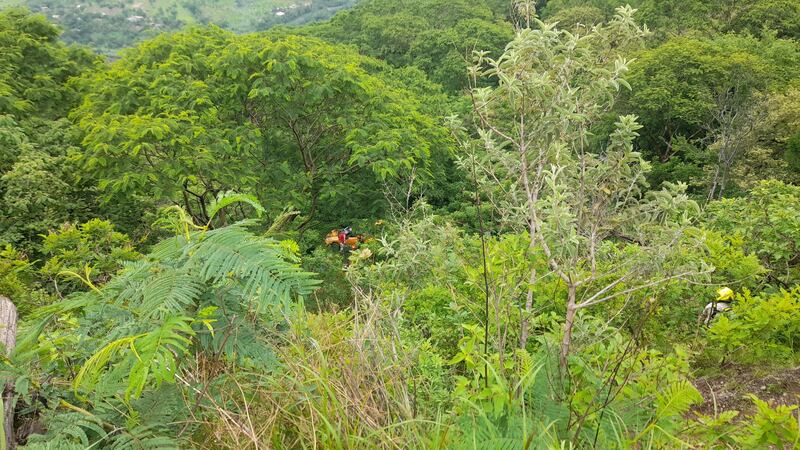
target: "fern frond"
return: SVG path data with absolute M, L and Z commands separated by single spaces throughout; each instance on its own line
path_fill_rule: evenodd
M 197 243 L 193 245 L 189 253 L 189 270 L 197 273 L 205 281 L 221 285 L 234 283 L 240 286 L 246 299 L 257 299 L 259 310 L 268 305 L 288 303 L 292 294 L 307 295 L 320 283 L 312 278 L 313 274 L 303 271 L 297 266 L 286 261 L 284 253 L 277 242 L 270 238 L 255 236 L 244 228 L 247 223 L 239 223 L 228 227 L 210 231 Z
M 212 351 L 221 351 L 230 357 L 235 359 L 241 364 L 248 364 L 254 367 L 258 367 L 261 372 L 266 371 L 279 364 L 273 347 L 263 336 L 263 332 L 260 328 L 260 324 L 241 319 L 229 320 L 233 317 L 222 316 L 215 324 L 217 328 L 227 330 L 225 333 L 203 334 L 198 337 L 200 347 Z
M 202 283 L 194 277 L 181 271 L 164 271 L 154 276 L 144 285 L 140 293 L 141 299 L 140 310 L 143 318 L 162 317 L 169 315 L 179 314 L 195 302 L 202 292 Z
M 63 270 L 58 273 L 59 276 L 76 278 L 83 284 L 90 288 L 92 291 L 99 292 L 99 288 L 92 283 L 91 278 L 93 269 L 90 265 L 86 264 L 84 267 L 84 273 L 80 274 L 76 272 L 68 270 Z
M 154 433 L 150 427 L 140 426 L 115 435 L 107 447 L 110 450 L 179 450 L 181 446 L 172 438 Z
M 36 319 L 40 319 L 67 313 L 71 311 L 79 310 L 91 305 L 99 302 L 101 298 L 101 294 L 94 291 L 88 291 L 71 296 L 59 302 L 53 303 L 36 309 L 32 314 L 31 318 Z
M 535 362 L 530 354 L 524 349 L 519 349 L 516 353 L 519 368 L 518 371 L 519 380 L 514 387 L 515 391 L 525 392 L 536 382 L 538 373 L 542 369 L 543 365 Z
M 155 389 L 145 391 L 140 398 L 131 400 L 130 407 L 139 414 L 136 426 L 147 426 L 154 431 L 164 429 L 167 435 L 174 435 L 174 433 L 169 433 L 169 425 L 185 419 L 185 400 L 183 396 L 184 392 L 175 384 L 166 384 L 166 383 Z
M 72 442 L 64 440 L 61 436 L 58 438 L 50 439 L 46 441 L 33 440 L 28 442 L 24 447 L 17 447 L 26 450 L 86 450 L 87 447 L 82 444 Z
M 140 426 L 129 429 L 119 427 L 108 433 L 112 428 L 106 424 L 108 428 L 103 428 L 103 419 L 86 412 L 76 412 L 71 410 L 70 412 L 54 414 L 48 421 L 48 429 L 46 435 L 31 435 L 27 444 L 23 448 L 27 450 L 75 450 L 91 448 L 105 448 L 117 450 L 176 450 L 180 448 L 179 443 L 165 433 L 169 431 L 147 426 Z
M 173 230 L 177 235 L 181 235 L 188 241 L 192 232 L 199 230 L 202 231 L 207 228 L 204 226 L 199 226 L 195 224 L 191 216 L 182 208 L 176 205 L 172 205 L 161 210 L 163 216 L 154 222 L 153 226 Z M 174 216 L 169 214 L 174 212 Z
M 21 365 L 33 359 L 38 356 L 39 338 L 46 327 L 55 316 L 52 315 L 28 328 L 24 328 L 20 334 L 21 338 L 17 343 L 12 352 L 12 357 L 16 364 Z
M 596 413 L 597 420 L 590 426 L 584 427 L 581 431 L 581 437 L 584 443 L 594 443 L 596 434 L 597 448 L 626 448 L 626 434 L 627 425 L 624 418 L 618 414 L 612 405 L 607 405 L 604 409 Z
M 243 194 L 232 191 L 221 192 L 214 201 L 212 201 L 207 210 L 208 217 L 210 222 L 222 209 L 235 203 L 245 203 L 251 206 L 255 210 L 258 217 L 262 216 L 265 210 L 255 196 L 247 194 Z
M 130 306 L 134 308 L 141 303 L 141 294 L 146 284 L 151 280 L 153 273 L 163 269 L 157 263 L 151 260 L 142 260 L 126 264 L 117 276 L 107 283 L 102 291 L 103 296 L 106 302 L 115 304 L 126 307 Z
M 188 243 L 196 241 L 203 234 L 200 232 L 192 232 L 188 234 L 188 238 L 184 235 L 177 235 L 173 237 L 165 239 L 157 243 L 151 248 L 151 252 L 147 255 L 148 259 L 159 261 L 175 261 L 180 259 L 184 254 Z
M 49 450 L 56 449 L 85 449 L 90 447 L 103 439 L 107 436 L 107 432 L 103 429 L 101 420 L 94 416 L 71 411 L 64 413 L 57 413 L 50 416 L 48 422 L 48 429 L 46 435 L 31 435 L 25 449 L 45 449 Z
M 131 343 L 131 350 L 137 360 L 133 365 L 130 373 L 129 386 L 126 392 L 126 398 L 139 397 L 150 375 L 151 375 L 156 386 L 166 381 L 173 382 L 177 367 L 176 358 L 186 353 L 191 342 L 188 336 L 193 336 L 195 333 L 191 326 L 193 319 L 186 317 L 173 317 L 167 319 L 160 327 L 145 335 L 138 338 Z
M 302 270 L 296 260 L 274 239 L 257 235 L 248 230 L 254 221 L 243 221 L 227 227 L 211 230 L 182 223 L 181 236 L 156 245 L 151 254 L 124 267 L 113 279 L 97 290 L 78 294 L 51 307 L 47 313 L 73 312 L 83 326 L 79 328 L 85 361 L 72 382 L 74 393 L 81 399 L 93 394 L 93 411 L 99 411 L 101 403 L 121 402 L 115 410 L 130 409 L 133 401 L 165 383 L 172 384 L 181 363 L 192 345 L 198 350 L 208 349 L 216 352 L 221 346 L 227 355 L 241 358 L 251 364 L 274 366 L 275 356 L 259 329 L 261 317 L 251 313 L 263 311 L 271 305 L 286 304 L 313 291 L 319 283 L 311 273 Z M 118 427 L 113 436 L 80 439 L 82 427 L 65 429 L 66 442 L 110 444 L 111 448 L 174 448 L 174 442 L 163 437 L 170 435 L 143 428 L 132 428 L 130 436 Z M 224 323 L 232 333 L 204 333 L 197 339 L 195 328 L 218 323 Z M 115 424 L 123 420 L 131 427 L 155 426 L 130 417 L 121 418 L 117 415 L 106 422 Z M 27 347 L 37 348 L 36 341 L 47 322 L 42 323 Z
M 698 390 L 687 380 L 681 380 L 671 384 L 665 389 L 659 392 L 656 399 L 656 413 L 657 421 L 686 413 L 692 405 L 704 400 Z
M 264 235 L 272 236 L 284 230 L 290 222 L 296 218 L 301 213 L 291 208 L 287 208 L 275 219 L 270 227 Z
M 136 336 L 130 336 L 113 341 L 101 349 L 89 358 L 81 368 L 73 381 L 73 388 L 77 392 L 78 388 L 83 388 L 88 391 L 93 390 L 96 385 L 98 380 L 104 372 L 106 367 L 112 359 L 123 348 L 130 346 L 133 341 L 144 334 Z
M 524 446 L 524 442 L 522 439 L 518 439 L 499 437 L 492 438 L 475 442 L 474 450 L 521 450 Z
M 196 277 L 179 268 L 161 265 L 153 261 L 139 261 L 127 265 L 119 275 L 107 284 L 103 292 L 109 301 L 125 307 L 137 315 L 147 319 L 172 315 L 182 314 L 190 305 L 194 304 L 203 289 L 202 281 Z
M 128 385 L 125 394 L 126 399 L 139 397 L 148 381 L 152 381 L 156 386 L 165 381 L 173 381 L 177 366 L 176 357 L 185 354 L 191 341 L 188 336 L 194 336 L 194 331 L 191 327 L 193 319 L 186 317 L 173 317 L 165 320 L 161 326 L 150 332 L 118 339 L 106 345 L 85 362 L 72 383 L 77 395 L 79 388 L 89 392 L 94 390 L 102 376 L 109 373 L 123 373 L 127 371 Z M 127 369 L 110 371 L 108 365 L 118 356 L 122 356 L 117 363 L 119 368 Z M 118 380 L 107 380 L 113 382 Z

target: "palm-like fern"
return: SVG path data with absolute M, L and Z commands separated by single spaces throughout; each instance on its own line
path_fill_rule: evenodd
M 285 304 L 295 296 L 308 295 L 319 283 L 313 279 L 313 274 L 301 270 L 293 255 L 287 254 L 277 241 L 270 238 L 256 235 L 247 229 L 254 222 L 244 221 L 227 227 L 208 231 L 190 233 L 188 241 L 185 236 L 174 237 L 157 244 L 145 260 L 128 264 L 122 274 L 104 287 L 104 296 L 111 302 L 125 305 L 133 311 L 149 316 L 176 313 L 195 303 L 206 288 L 223 289 L 235 293 L 239 301 L 255 306 L 261 311 L 272 305 Z
M 106 345 L 86 361 L 73 382 L 75 387 L 91 391 L 104 373 L 105 367 L 116 360 L 117 368 L 116 373 L 128 372 L 128 387 L 125 393 L 126 399 L 140 396 L 146 384 L 151 377 L 157 385 L 165 381 L 173 381 L 177 366 L 176 358 L 185 354 L 195 333 L 191 326 L 194 320 L 188 317 L 169 317 L 157 328 L 147 333 L 121 338 Z M 118 367 L 125 367 L 127 371 L 120 371 Z
M 264 363 L 273 360 L 273 354 L 263 336 L 263 329 L 275 326 L 269 313 L 311 293 L 318 283 L 312 273 L 301 270 L 298 260 L 275 240 L 250 231 L 255 222 L 243 221 L 226 227 L 210 230 L 205 226 L 185 224 L 185 213 L 177 223 L 178 236 L 159 243 L 142 260 L 126 264 L 120 273 L 105 286 L 72 296 L 39 312 L 43 318 L 66 313 L 79 317 L 80 348 L 72 349 L 84 359 L 72 382 L 78 400 L 91 398 L 90 406 L 53 414 L 49 422 L 50 438 L 64 448 L 74 445 L 83 448 L 97 444 L 104 448 L 174 448 L 175 441 L 160 436 L 175 434 L 131 419 L 138 415 L 135 404 L 141 396 L 174 382 L 189 354 L 208 352 L 210 356 Z M 92 415 L 104 404 L 115 405 L 110 410 L 129 412 L 124 416 L 104 421 Z M 221 197 L 214 213 L 236 201 L 252 204 L 249 197 L 237 196 L 232 200 Z M 45 327 L 34 327 L 35 335 L 27 337 L 35 348 L 36 337 Z M 107 424 L 125 422 L 126 426 L 109 428 Z M 35 438 L 30 445 L 35 448 L 40 444 Z M 34 356 L 35 349 L 25 353 Z
M 179 446 L 175 439 L 165 436 L 162 431 L 149 426 L 137 426 L 130 429 L 125 429 L 114 427 L 100 418 L 91 414 L 76 412 L 55 413 L 48 421 L 49 428 L 47 433 L 43 435 L 32 435 L 24 449 L 29 450 L 83 450 L 89 448 L 103 448 L 117 450 L 177 450 Z
M 633 440 L 647 442 L 647 446 L 662 447 L 666 445 L 675 446 L 689 446 L 675 437 L 676 425 L 681 422 L 676 419 L 687 413 L 692 405 L 702 401 L 702 397 L 699 391 L 688 381 L 683 378 L 670 383 L 656 395 L 655 410 L 652 418 L 640 433 Z
M 280 303 L 287 304 L 294 295 L 305 295 L 311 292 L 318 283 L 311 278 L 313 274 L 300 270 L 293 256 L 286 253 L 278 243 L 272 239 L 252 234 L 245 228 L 250 222 L 241 222 L 225 228 L 207 232 L 203 237 L 186 249 L 185 256 L 189 271 L 197 273 L 201 280 L 219 287 L 236 288 L 243 301 L 254 302 L 259 311 L 263 311 L 266 307 Z
M 656 421 L 661 421 L 685 414 L 693 404 L 700 402 L 704 400 L 698 390 L 687 380 L 682 379 L 672 383 L 658 394 L 656 400 Z
M 129 314 L 115 317 L 115 328 L 131 329 L 136 332 L 103 343 L 86 362 L 74 380 L 75 388 L 90 392 L 100 382 L 112 384 L 120 380 L 106 377 L 125 377 L 128 382 L 125 397 L 138 397 L 148 383 L 159 384 L 173 379 L 180 358 L 192 344 L 195 335 L 215 321 L 220 321 L 233 328 L 237 323 L 219 316 L 197 317 L 199 313 L 222 309 L 244 321 L 248 317 L 259 318 L 272 306 L 289 304 L 292 299 L 310 293 L 317 284 L 312 274 L 301 270 L 292 255 L 287 255 L 276 241 L 250 232 L 247 228 L 253 222 L 245 221 L 224 228 L 196 232 L 163 241 L 142 261 L 129 264 L 118 277 L 97 292 L 85 294 L 89 302 L 73 298 L 63 303 L 65 309 L 81 308 L 94 310 L 115 306 Z
M 207 213 L 209 217 L 209 223 L 219 213 L 227 207 L 237 203 L 243 203 L 248 205 L 253 208 L 259 217 L 266 211 L 253 195 L 237 193 L 232 191 L 220 193 L 214 201 L 209 205 Z

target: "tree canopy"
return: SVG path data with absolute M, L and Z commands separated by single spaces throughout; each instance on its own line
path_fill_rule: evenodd
M 198 29 L 158 38 L 130 51 L 112 66 L 83 80 L 89 93 L 73 114 L 79 118 L 87 151 L 83 159 L 85 168 L 96 174 L 107 197 L 140 193 L 183 205 L 196 219 L 207 222 L 207 202 L 228 189 L 251 194 L 274 205 L 291 205 L 305 212 L 302 227 L 314 220 L 329 224 L 351 217 L 371 216 L 382 212 L 382 199 L 376 195 L 381 185 L 416 176 L 417 189 L 436 181 L 430 178 L 432 157 L 449 153 L 449 135 L 411 91 L 382 80 L 381 74 L 368 71 L 376 63 L 346 48 L 335 47 L 313 38 L 289 37 L 274 40 L 259 36 L 238 37 L 219 29 Z
M 129 0 L 0 0 L 0 147 L 0 341 L 11 343 L 0 360 L 5 418 L 0 447 L 35 449 L 312 448 L 351 449 L 468 448 L 472 449 L 795 448 L 800 440 L 795 395 L 800 374 L 800 55 L 798 2 L 779 0 L 513 0 L 361 0 L 330 0 L 297 2 Z M 12 2 L 32 5 L 40 14 L 5 6 Z M 332 16 L 331 20 L 297 27 L 306 18 Z M 66 43 L 90 42 L 92 50 Z
M 3 50 L 0 60 L 0 114 L 11 114 L 20 116 L 35 115 L 39 117 L 53 118 L 62 117 L 79 98 L 73 87 L 66 85 L 69 79 L 92 67 L 98 62 L 98 58 L 87 50 L 66 45 L 59 40 L 60 30 L 39 15 L 32 15 L 21 9 L 11 9 L 0 12 L 0 44 Z
M 455 1 L 439 0 L 434 1 L 408 0 L 397 1 L 381 0 L 367 0 L 336 16 L 329 22 L 310 27 L 308 32 L 330 41 L 354 45 L 364 54 L 382 59 L 395 66 L 416 66 L 423 70 L 431 80 L 440 84 L 449 92 L 455 93 L 468 86 L 466 71 L 473 50 L 491 51 L 496 55 L 512 36 L 512 29 L 505 20 L 506 8 L 498 7 L 497 2 L 459 0 Z

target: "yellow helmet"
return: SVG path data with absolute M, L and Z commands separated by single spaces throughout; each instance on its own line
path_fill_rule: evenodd
M 716 291 L 718 295 L 717 300 L 721 301 L 733 299 L 734 293 L 731 289 L 727 287 L 723 287 Z

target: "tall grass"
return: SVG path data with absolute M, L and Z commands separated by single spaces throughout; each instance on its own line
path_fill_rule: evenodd
M 228 374 L 220 391 L 227 394 L 218 402 L 228 408 L 217 420 L 204 423 L 194 440 L 198 448 L 258 449 L 271 448 L 349 449 L 360 448 L 391 449 L 420 448 L 438 448 L 449 431 L 439 418 L 423 418 L 416 415 L 414 401 L 409 389 L 413 355 L 403 351 L 396 327 L 382 310 L 380 303 L 367 296 L 361 299 L 353 312 L 311 314 L 303 313 L 289 319 L 290 331 L 279 336 L 278 356 L 281 366 L 270 371 Z

